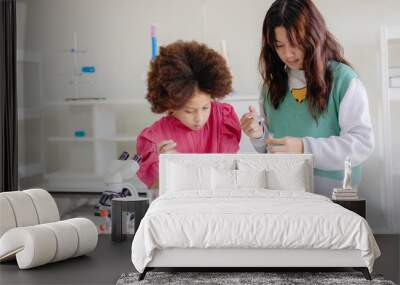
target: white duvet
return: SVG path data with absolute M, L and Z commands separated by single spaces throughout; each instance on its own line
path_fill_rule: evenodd
M 264 189 L 249 189 L 241 191 L 210 193 L 194 191 L 174 192 L 164 194 L 152 203 L 141 223 L 132 243 L 132 261 L 136 269 L 141 273 L 152 258 L 155 249 L 176 248 L 260 248 L 319 249 L 359 249 L 367 267 L 372 272 L 374 260 L 380 255 L 380 251 L 373 236 L 370 228 L 366 220 L 354 213 L 341 207 L 323 196 L 305 192 L 268 190 Z

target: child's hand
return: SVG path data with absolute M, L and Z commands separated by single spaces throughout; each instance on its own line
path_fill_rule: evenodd
M 176 149 L 176 143 L 172 140 L 163 140 L 165 141 L 161 141 L 158 145 L 157 143 L 157 150 L 159 154 L 177 153 Z
M 241 128 L 246 135 L 251 138 L 260 138 L 263 134 L 263 129 L 260 125 L 257 120 L 258 116 L 257 112 L 253 106 L 249 106 L 249 112 L 245 113 L 241 118 L 240 122 L 241 126 Z
M 288 153 L 297 154 L 304 153 L 304 148 L 303 141 L 301 138 L 293 137 L 285 137 L 280 139 L 276 139 L 270 138 L 265 140 L 265 141 L 267 145 L 267 149 L 269 153 Z

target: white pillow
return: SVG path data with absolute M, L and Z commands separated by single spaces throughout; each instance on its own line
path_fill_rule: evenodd
M 168 191 L 181 191 L 197 189 L 212 189 L 211 168 L 210 166 L 200 166 L 181 164 L 173 163 L 169 163 L 168 168 L 168 174 L 167 187 Z
M 260 170 L 236 170 L 237 178 L 237 187 L 238 189 L 243 188 L 266 188 L 268 187 L 267 178 L 267 171 L 264 169 Z
M 308 183 L 306 176 L 307 172 L 305 163 L 299 163 L 294 165 L 289 169 L 271 169 L 267 171 L 268 188 L 274 190 L 281 190 L 302 191 L 306 191 Z
M 236 179 L 236 170 L 226 169 L 220 169 L 212 168 L 212 181 L 213 189 L 218 191 L 219 190 L 236 190 Z
M 267 178 L 265 169 L 261 170 L 239 170 L 221 169 L 217 169 L 213 168 L 212 172 L 213 174 L 212 178 L 213 184 L 213 189 L 217 191 L 226 190 L 237 190 L 243 188 L 267 188 Z

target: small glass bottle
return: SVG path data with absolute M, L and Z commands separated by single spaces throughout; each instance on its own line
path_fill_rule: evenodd
M 126 218 L 126 223 L 127 235 L 134 235 L 135 231 L 135 216 L 134 212 L 126 212 L 127 217 Z
M 111 234 L 111 215 L 109 211 L 104 209 L 100 210 L 101 223 L 99 225 L 99 233 L 102 234 Z

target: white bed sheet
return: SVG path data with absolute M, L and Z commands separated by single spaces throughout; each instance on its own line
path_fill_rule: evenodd
M 358 249 L 371 273 L 374 261 L 379 256 L 380 252 L 368 223 L 360 216 L 334 203 L 324 196 L 305 192 L 293 191 L 282 191 L 262 189 L 249 189 L 238 191 L 231 191 L 227 190 L 208 194 L 195 190 L 176 193 L 176 192 L 167 193 L 156 199 L 151 205 L 141 223 L 132 243 L 132 261 L 136 269 L 141 273 L 152 259 L 155 249 L 178 248 L 242 248 L 303 249 Z

